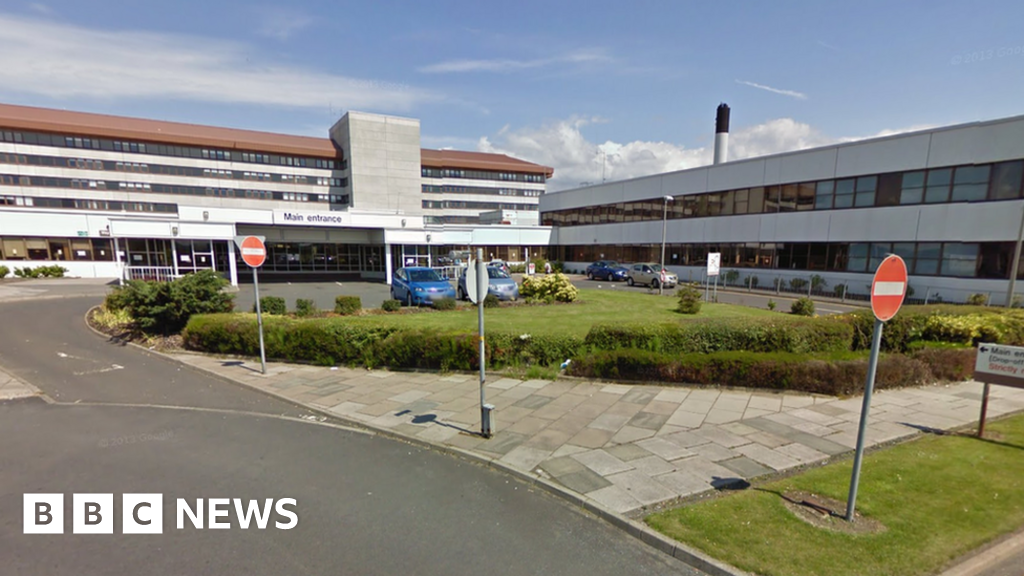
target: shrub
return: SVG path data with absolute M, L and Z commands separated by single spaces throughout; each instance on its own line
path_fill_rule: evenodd
M 307 317 L 315 315 L 318 312 L 317 307 L 314 301 L 310 299 L 300 299 L 302 298 L 296 300 L 295 312 L 297 317 Z
M 58 265 L 47 265 L 34 268 L 29 267 L 21 268 L 15 268 L 14 273 L 15 277 L 30 278 L 50 277 L 57 278 L 63 277 L 70 270 Z
M 683 314 L 698 314 L 702 305 L 700 292 L 695 285 L 690 284 L 679 289 L 677 293 L 679 300 L 677 311 Z
M 564 269 L 564 263 L 560 261 L 552 261 L 552 273 L 563 273 Z
M 792 302 L 791 307 L 791 313 L 795 315 L 806 316 L 813 316 L 815 308 L 814 302 L 810 298 L 802 297 Z
M 1 279 L 5 278 L 9 273 L 10 275 L 10 269 L 6 266 L 0 266 L 0 279 Z
M 723 277 L 724 284 L 727 286 L 731 283 L 735 283 L 739 279 L 740 273 L 738 270 L 728 270 L 724 272 Z
M 637 349 L 671 354 L 708 353 L 723 351 L 778 352 L 804 353 L 809 352 L 834 352 L 849 351 L 853 332 L 849 325 L 831 318 L 779 320 L 775 319 L 730 318 L 696 320 L 678 323 L 650 324 L 599 324 L 591 328 L 583 341 L 590 350 Z
M 833 292 L 836 297 L 842 298 L 846 296 L 848 288 L 847 284 L 842 283 L 836 284 L 833 288 Z
M 362 306 L 360 297 L 356 296 L 346 296 L 342 295 L 335 298 L 335 313 L 342 315 L 351 315 L 361 310 Z
M 998 324 L 998 315 L 992 315 L 972 314 L 960 316 L 951 316 L 935 314 L 928 317 L 924 325 L 923 337 L 928 340 L 972 345 L 981 342 L 987 342 L 998 343 L 1003 341 L 1003 332 Z
M 1014 295 L 1011 301 L 1011 308 L 1021 308 L 1024 303 L 1024 296 L 1017 294 L 1019 295 Z
M 286 301 L 282 297 L 272 296 L 264 296 L 259 299 L 261 313 L 273 315 L 283 315 L 287 313 Z M 254 302 L 251 312 L 256 313 L 256 306 Z
M 398 300 L 390 299 L 384 301 L 381 306 L 381 309 L 386 312 L 392 312 L 400 310 L 402 303 Z
M 446 311 L 455 310 L 457 306 L 457 301 L 453 298 L 444 298 L 434 301 L 433 305 L 434 309 L 441 311 Z
M 980 293 L 976 293 L 969 295 L 965 302 L 965 303 L 969 305 L 982 306 L 986 305 L 988 301 L 988 295 Z
M 541 277 L 530 276 L 524 279 L 519 293 L 526 299 L 535 299 L 544 300 L 550 296 L 554 301 L 565 302 L 572 302 L 578 300 L 578 290 L 564 274 L 557 273 Z
M 757 287 L 759 283 L 759 279 L 756 275 L 752 275 L 748 277 L 748 281 L 751 287 Z
M 921 347 L 911 352 L 911 357 L 922 362 L 928 366 L 934 378 L 944 381 L 962 381 L 972 378 L 975 365 L 977 352 L 975 348 L 929 347 Z
M 825 278 L 819 275 L 815 274 L 810 277 L 812 290 L 821 290 L 827 287 L 828 283 Z
M 771 299 L 769 299 L 767 303 L 767 306 L 769 310 L 773 311 L 775 310 L 777 305 L 775 301 Z
M 808 280 L 801 278 L 792 278 L 789 282 L 790 287 L 792 290 L 799 291 L 803 289 L 808 285 Z
M 110 311 L 126 310 L 141 330 L 152 333 L 157 332 L 166 334 L 177 333 L 186 325 L 192 315 L 230 311 L 233 307 L 232 296 L 221 291 L 229 282 L 211 270 L 202 270 L 169 282 L 130 281 L 124 286 L 118 287 L 106 298 L 106 306 Z
M 509 273 L 517 273 L 521 274 L 526 272 L 526 264 L 510 264 L 509 267 Z
M 500 306 L 500 300 L 493 294 L 487 294 L 483 301 L 484 308 L 496 308 Z

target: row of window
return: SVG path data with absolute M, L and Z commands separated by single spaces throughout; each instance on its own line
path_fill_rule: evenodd
M 962 243 L 958 242 L 905 242 L 831 243 L 813 243 L 665 244 L 665 265 L 704 267 L 709 253 L 720 252 L 722 268 L 740 267 L 816 271 L 872 273 L 887 255 L 896 254 L 902 256 L 911 275 L 996 279 L 1009 279 L 1013 254 L 1013 242 Z M 660 261 L 661 244 L 625 245 L 601 245 L 553 246 L 556 260 L 583 262 L 602 260 L 629 262 Z M 1024 265 L 1017 274 L 1024 279 Z
M 662 198 L 546 212 L 542 213 L 543 225 L 564 226 L 672 219 L 768 213 L 959 202 L 995 201 L 1021 198 L 1024 175 L 1024 161 L 1018 160 L 993 164 L 964 166 L 863 176 L 859 177 L 750 188 L 709 193 L 674 196 L 674 201 L 668 202 Z
M 421 176 L 431 178 L 458 178 L 492 180 L 540 183 L 545 183 L 545 176 L 542 174 L 537 174 L 502 172 L 444 168 L 433 168 L 423 167 L 421 170 Z
M 441 216 L 425 215 L 423 218 L 425 224 L 480 224 L 480 216 L 455 216 L 457 215 Z
M 114 256 L 110 239 L 68 238 L 47 238 L 33 237 L 29 238 L 15 237 L 0 237 L 0 260 L 44 260 L 67 261 L 71 260 L 86 261 L 114 261 Z
M 62 198 L 17 196 L 13 195 L 0 195 L 0 205 L 83 210 L 142 212 L 177 213 L 178 209 L 177 204 L 145 202 Z
M 315 183 L 322 186 L 341 187 L 347 186 L 347 178 L 310 177 L 286 174 L 274 174 L 258 172 L 202 168 L 117 161 L 108 161 L 79 158 L 63 158 L 50 156 L 0 153 L 0 164 L 9 164 L 65 167 L 87 170 L 101 170 L 123 172 L 160 174 L 178 176 L 185 176 L 248 180 L 273 181 L 294 184 Z
M 422 207 L 426 209 L 470 209 L 493 210 L 501 209 L 510 210 L 521 210 L 534 211 L 539 208 L 534 204 L 520 204 L 500 203 L 482 202 L 464 201 L 444 200 L 442 201 L 422 200 Z
M 367 271 L 384 272 L 384 246 L 380 245 L 280 242 L 268 242 L 266 246 L 267 250 L 267 258 L 265 264 L 261 267 L 261 271 L 306 271 L 313 272 L 346 271 L 350 272 Z M 240 254 L 236 253 L 240 263 Z
M 331 196 L 344 197 L 348 195 L 311 194 L 226 188 L 181 186 L 118 181 L 117 188 L 121 189 L 180 195 L 205 196 L 310 202 L 329 202 Z M 69 188 L 82 189 L 112 189 L 115 183 L 101 180 L 74 179 L 33 176 L 20 176 L 0 174 L 0 185 L 28 187 Z
M 496 188 L 465 186 L 437 185 L 431 185 L 423 184 L 421 187 L 423 193 L 460 193 L 511 196 L 530 197 L 539 197 L 544 192 L 540 190 L 535 190 L 512 188 Z
M 200 148 L 152 143 L 116 141 L 100 138 L 21 131 L 0 131 L 0 139 L 6 142 L 36 145 L 87 149 L 146 154 L 230 161 L 237 161 L 288 166 L 311 167 L 328 169 L 345 168 L 345 162 L 333 159 L 310 157 L 293 157 L 262 153 Z

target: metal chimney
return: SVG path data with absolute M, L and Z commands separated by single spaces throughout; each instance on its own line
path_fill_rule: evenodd
M 716 130 L 714 148 L 714 158 L 713 163 L 716 164 L 727 162 L 728 158 L 728 138 L 730 109 L 727 104 L 722 103 L 717 107 L 716 122 Z

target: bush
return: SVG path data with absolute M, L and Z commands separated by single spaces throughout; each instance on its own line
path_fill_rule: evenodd
M 738 270 L 727 270 L 722 274 L 725 287 L 731 283 L 735 283 L 739 279 L 740 273 Z
M 487 294 L 483 301 L 484 308 L 496 308 L 500 306 L 500 300 L 493 294 Z
M 360 296 L 346 296 L 342 295 L 335 298 L 335 313 L 342 315 L 351 315 L 356 313 L 362 308 Z
M 936 314 L 927 318 L 924 328 L 923 337 L 928 340 L 969 345 L 974 345 L 980 342 L 987 342 L 998 343 L 1003 341 L 1003 333 L 998 324 L 998 315 L 971 314 L 960 316 L 951 316 Z
M 444 298 L 434 301 L 433 305 L 434 309 L 441 311 L 446 311 L 455 310 L 457 306 L 457 301 L 453 298 Z
M 810 298 L 802 297 L 792 302 L 791 307 L 791 313 L 795 315 L 804 316 L 814 316 L 815 307 L 814 303 Z
M 557 273 L 541 277 L 532 276 L 524 279 L 519 293 L 526 299 L 545 300 L 550 296 L 553 301 L 564 302 L 572 302 L 578 300 L 578 290 L 564 274 Z
M 911 357 L 922 362 L 927 365 L 936 379 L 943 381 L 962 381 L 972 378 L 975 365 L 977 352 L 975 348 L 927 347 L 921 347 L 911 352 Z
M 517 273 L 522 274 L 526 272 L 526 264 L 509 264 L 509 273 Z
M 283 315 L 287 313 L 286 301 L 282 297 L 272 296 L 264 296 L 259 299 L 260 309 L 261 313 L 273 315 Z M 254 302 L 251 312 L 256 313 L 256 306 Z
M 749 286 L 753 287 L 757 287 L 759 283 L 759 279 L 756 275 L 752 275 L 748 277 Z
M 988 295 L 980 293 L 973 293 L 966 299 L 965 303 L 969 305 L 982 306 L 986 305 L 988 302 Z
M 683 314 L 698 314 L 702 305 L 701 298 L 701 294 L 696 285 L 690 284 L 678 289 L 678 295 L 679 301 L 677 311 Z
M 173 334 L 183 329 L 192 315 L 230 311 L 233 307 L 233 296 L 221 291 L 229 282 L 211 270 L 203 270 L 182 277 L 171 282 L 129 281 L 123 286 L 115 288 L 106 298 L 106 309 L 113 311 L 125 310 L 142 331 L 153 333 Z
M 853 331 L 846 323 L 829 318 L 790 320 L 780 321 L 776 319 L 731 318 L 696 320 L 678 323 L 650 324 L 599 324 L 591 328 L 584 340 L 589 350 L 639 349 L 669 354 L 708 353 L 723 351 L 776 352 L 804 353 L 809 352 L 841 352 L 850 350 Z
M 810 277 L 811 285 L 812 290 L 822 290 L 827 287 L 828 283 L 825 278 L 819 275 L 815 274 Z
M 802 278 L 794 278 L 789 281 L 790 288 L 795 291 L 800 291 L 804 289 L 808 285 L 808 281 Z
M 885 323 L 882 338 L 882 351 L 906 353 L 915 342 L 924 341 L 957 343 L 963 345 L 981 341 L 1012 345 L 1024 345 L 1024 315 L 1021 311 L 1002 308 L 937 305 L 921 306 L 914 305 L 903 307 L 895 317 Z M 869 350 L 875 320 L 870 310 L 860 310 L 835 317 L 851 325 L 854 331 L 853 350 Z
M 1 279 L 5 278 L 9 273 L 10 275 L 10 269 L 6 266 L 0 266 L 0 279 Z
M 842 298 L 846 296 L 848 288 L 846 284 L 841 283 L 837 284 L 833 288 L 833 292 L 836 297 Z
M 28 278 L 50 277 L 57 278 L 63 277 L 70 270 L 58 265 L 47 265 L 34 268 L 29 267 L 21 268 L 15 268 L 14 273 L 15 277 Z
M 402 305 L 401 301 L 392 299 L 384 301 L 381 306 L 381 309 L 386 312 L 392 312 L 400 310 Z
M 791 390 L 832 395 L 862 394 L 867 372 L 867 359 L 819 358 L 805 354 L 733 352 L 675 355 L 639 350 L 616 350 L 595 353 L 575 360 L 569 367 L 569 374 L 582 377 L 748 387 L 782 390 Z M 937 357 L 948 355 L 954 359 L 942 362 L 956 364 L 962 360 L 962 350 L 938 350 L 934 357 L 924 360 L 901 355 L 883 355 L 879 362 L 875 383 L 876 389 L 916 386 L 933 382 L 936 378 L 926 360 L 938 364 Z
M 317 314 L 317 307 L 313 300 L 309 299 L 300 299 L 302 298 L 296 300 L 295 312 L 297 317 L 309 317 Z
M 777 305 L 775 301 L 771 299 L 769 299 L 767 303 L 767 308 L 772 311 L 774 311 L 775 310 Z

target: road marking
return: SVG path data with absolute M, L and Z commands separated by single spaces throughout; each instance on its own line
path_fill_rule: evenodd
M 73 373 L 74 375 L 79 376 L 109 372 L 124 369 L 124 367 L 120 365 L 116 364 L 112 364 L 110 367 Z

